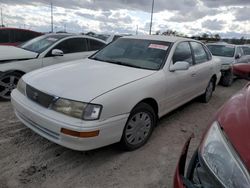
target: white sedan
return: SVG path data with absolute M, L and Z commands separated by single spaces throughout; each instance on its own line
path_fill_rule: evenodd
M 106 42 L 92 37 L 79 35 L 65 34 L 47 34 L 49 35 L 44 35 L 31 40 L 25 43 L 19 47 L 9 46 L 0 46 L 0 97 L 4 99 L 10 99 L 10 94 L 13 89 L 16 88 L 17 83 L 21 76 L 30 71 L 41 68 L 47 66 L 56 64 L 68 61 L 85 58 L 89 56 L 106 45 Z
M 76 62 L 53 66 L 38 70 L 25 75 L 20 81 L 17 88 L 12 93 L 12 103 L 18 118 L 28 127 L 45 138 L 63 146 L 76 150 L 90 150 L 114 143 L 120 142 L 125 149 L 132 150 L 139 148 L 147 142 L 159 118 L 194 98 L 200 96 L 203 102 L 208 102 L 221 75 L 220 70 L 220 64 L 215 62 L 207 48 L 201 43 L 193 40 L 181 38 L 160 36 L 132 36 L 118 39 L 87 59 Z

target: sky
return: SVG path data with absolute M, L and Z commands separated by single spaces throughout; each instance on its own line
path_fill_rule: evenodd
M 60 31 L 64 30 L 75 33 L 92 31 L 98 33 L 112 33 L 135 34 L 138 26 L 138 34 L 148 34 L 150 25 L 150 15 L 152 4 L 152 0 L 33 0 L 0 0 L 0 8 L 2 8 L 4 25 L 12 27 L 24 28 L 42 32 L 47 32 L 51 31 L 50 6 L 51 1 L 53 2 L 54 20 L 54 31 Z M 200 35 L 203 33 L 219 34 L 223 37 L 234 38 L 239 38 L 243 36 L 250 39 L 250 0 L 155 0 L 152 33 L 159 31 L 163 32 L 169 29 L 191 36 L 196 35 Z

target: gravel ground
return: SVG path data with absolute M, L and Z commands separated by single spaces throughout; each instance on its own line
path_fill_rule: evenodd
M 213 115 L 223 103 L 246 84 L 246 81 L 238 80 L 229 88 L 218 86 L 211 101 L 207 104 L 201 104 L 198 100 L 194 100 L 162 118 L 159 122 L 159 126 L 155 130 L 149 142 L 141 149 L 131 152 L 122 152 L 117 145 L 114 145 L 88 152 L 79 152 L 70 150 L 50 142 L 28 129 L 15 118 L 13 111 L 9 102 L 0 102 L 0 188 L 9 187 L 23 187 L 27 188 L 32 187 L 137 187 L 162 187 L 171 188 L 174 173 L 177 161 L 184 143 L 192 132 L 196 135 L 191 144 L 190 152 L 194 151 L 198 144 L 202 135 Z

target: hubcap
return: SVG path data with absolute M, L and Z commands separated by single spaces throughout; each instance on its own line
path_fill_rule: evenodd
M 136 145 L 143 142 L 147 137 L 149 135 L 152 124 L 152 121 L 149 114 L 145 112 L 141 112 L 136 114 L 129 120 L 125 132 L 125 136 L 128 143 L 132 145 Z
M 2 78 L 1 77 L 0 84 L 0 96 L 5 99 L 10 99 L 10 94 L 12 90 L 16 88 L 19 78 L 18 77 L 13 75 L 8 75 L 10 76 L 6 76 Z

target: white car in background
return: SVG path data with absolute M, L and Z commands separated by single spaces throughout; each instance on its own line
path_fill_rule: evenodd
M 209 50 L 201 43 L 197 41 L 183 38 L 150 35 L 148 36 L 137 36 L 125 37 L 118 39 L 87 59 L 81 60 L 77 62 L 47 67 L 24 75 L 20 81 L 17 88 L 11 93 L 13 107 L 18 118 L 29 128 L 51 141 L 74 150 L 90 150 L 114 143 L 120 142 L 125 149 L 132 150 L 137 149 L 146 143 L 157 123 L 157 119 L 196 97 L 200 96 L 203 102 L 209 101 L 221 75 L 219 64 L 213 59 Z
M 0 46 L 0 97 L 4 99 L 10 99 L 10 94 L 12 90 L 16 87 L 18 81 L 24 74 L 33 70 L 52 65 L 68 61 L 86 58 L 94 53 L 95 51 L 100 49 L 106 45 L 106 42 L 92 37 L 79 35 L 65 34 L 49 34 L 38 37 L 27 42 L 18 47 L 8 46 Z

